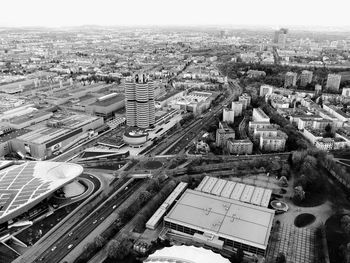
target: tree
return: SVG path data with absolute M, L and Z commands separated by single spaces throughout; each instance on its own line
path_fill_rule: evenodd
M 107 250 L 108 257 L 113 258 L 120 258 L 122 255 L 119 250 L 120 242 L 117 242 L 119 241 L 112 239 L 114 240 L 112 240 L 108 243 Z
M 341 219 L 341 225 L 344 231 L 349 235 L 350 233 L 350 216 L 348 215 L 344 215 Z
M 280 177 L 278 184 L 279 182 L 279 185 L 283 187 L 287 187 L 288 185 L 288 181 L 286 177 L 285 176 L 281 176 L 281 179 Z
M 138 199 L 139 203 L 141 204 L 145 204 L 151 197 L 152 196 L 150 192 L 147 191 L 143 191 L 139 194 Z
M 302 186 L 299 185 L 294 188 L 294 195 L 293 197 L 294 201 L 299 203 L 302 202 L 305 198 L 305 193 Z
M 281 252 L 277 255 L 276 259 L 276 263 L 286 263 L 286 258 L 283 252 Z
M 103 247 L 104 243 L 105 245 L 105 240 L 102 236 L 98 235 L 100 236 L 96 236 L 94 239 L 94 242 L 97 248 L 99 248 Z

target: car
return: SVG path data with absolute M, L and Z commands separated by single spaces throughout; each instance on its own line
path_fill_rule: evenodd
M 105 217 L 101 217 L 100 220 L 102 221 L 104 218 Z
M 115 205 L 111 208 L 114 209 L 116 208 L 116 205 Z
M 50 250 L 53 251 L 58 247 L 55 246 Z
M 94 220 L 93 223 L 94 224 L 98 221 L 96 220 Z
M 69 244 L 67 248 L 70 249 L 73 247 L 73 244 L 70 244 L 70 246 Z
M 67 235 L 69 236 L 72 236 L 73 232 L 71 232 Z

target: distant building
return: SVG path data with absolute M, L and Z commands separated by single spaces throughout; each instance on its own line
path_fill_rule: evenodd
M 334 140 L 331 138 L 324 138 L 317 140 L 315 143 L 316 148 L 317 148 L 324 151 L 328 151 L 333 149 L 334 147 Z
M 223 111 L 223 121 L 228 123 L 229 124 L 235 123 L 234 122 L 235 113 L 234 110 L 226 108 L 224 108 Z
M 264 77 L 266 76 L 266 73 L 264 71 L 254 70 L 248 70 L 247 75 L 249 78 L 253 78 Z
M 125 82 L 125 97 L 126 117 L 128 126 L 135 126 L 141 128 L 147 128 L 155 123 L 155 110 L 154 91 L 154 87 L 153 82 L 148 80 L 144 74 L 136 74 L 133 79 L 130 79 Z
M 342 92 L 342 96 L 349 97 L 350 97 L 350 88 L 343 88 Z
M 233 129 L 228 126 L 226 122 L 220 122 L 219 125 L 219 129 L 217 129 L 216 134 L 216 144 L 218 147 L 222 147 L 226 145 L 227 140 L 230 138 L 234 139 L 235 137 L 235 133 Z
M 334 74 L 328 74 L 326 86 L 326 88 L 331 90 L 334 91 L 338 91 L 340 86 L 341 76 L 342 75 Z
M 296 86 L 297 77 L 297 73 L 291 72 L 287 72 L 285 76 L 285 80 L 284 85 L 285 88 L 293 86 Z
M 315 93 L 318 94 L 322 91 L 322 86 L 320 84 L 316 84 L 315 87 Z
M 273 41 L 275 45 L 276 45 L 280 48 L 284 49 L 286 47 L 286 43 L 287 37 L 288 29 L 284 28 L 279 29 L 281 30 L 275 31 L 274 36 L 274 37 Z
M 312 82 L 313 74 L 313 72 L 307 70 L 303 70 L 300 76 L 300 86 L 304 87 L 308 84 Z
M 253 143 L 248 139 L 242 140 L 236 140 L 230 139 L 228 140 L 227 141 L 227 147 L 230 153 L 233 154 L 252 154 L 253 147 Z
M 274 90 L 273 86 L 267 85 L 261 85 L 260 90 L 260 97 L 264 97 L 265 95 L 269 95 L 273 93 L 273 88 Z
M 244 103 L 241 101 L 242 102 L 238 101 L 233 101 L 232 103 L 232 107 L 231 105 L 233 112 L 234 110 L 234 114 L 235 118 L 236 116 L 240 116 L 242 115 L 243 105 Z

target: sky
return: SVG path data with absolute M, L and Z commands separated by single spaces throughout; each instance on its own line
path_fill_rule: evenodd
M 249 25 L 267 25 L 272 27 L 289 26 L 315 26 L 350 27 L 350 19 L 349 14 L 350 0 L 269 0 L 1 0 L 0 26 L 35 26 L 56 27 L 88 25 L 122 26 L 129 25 Z

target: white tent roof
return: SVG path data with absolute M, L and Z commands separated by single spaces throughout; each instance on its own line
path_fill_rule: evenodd
M 184 263 L 229 263 L 230 261 L 219 254 L 214 253 L 213 251 L 202 248 L 191 246 L 187 246 L 181 245 L 183 246 L 178 246 L 166 247 L 160 250 L 158 250 L 153 254 L 150 255 L 143 263 L 169 263 L 171 262 Z

